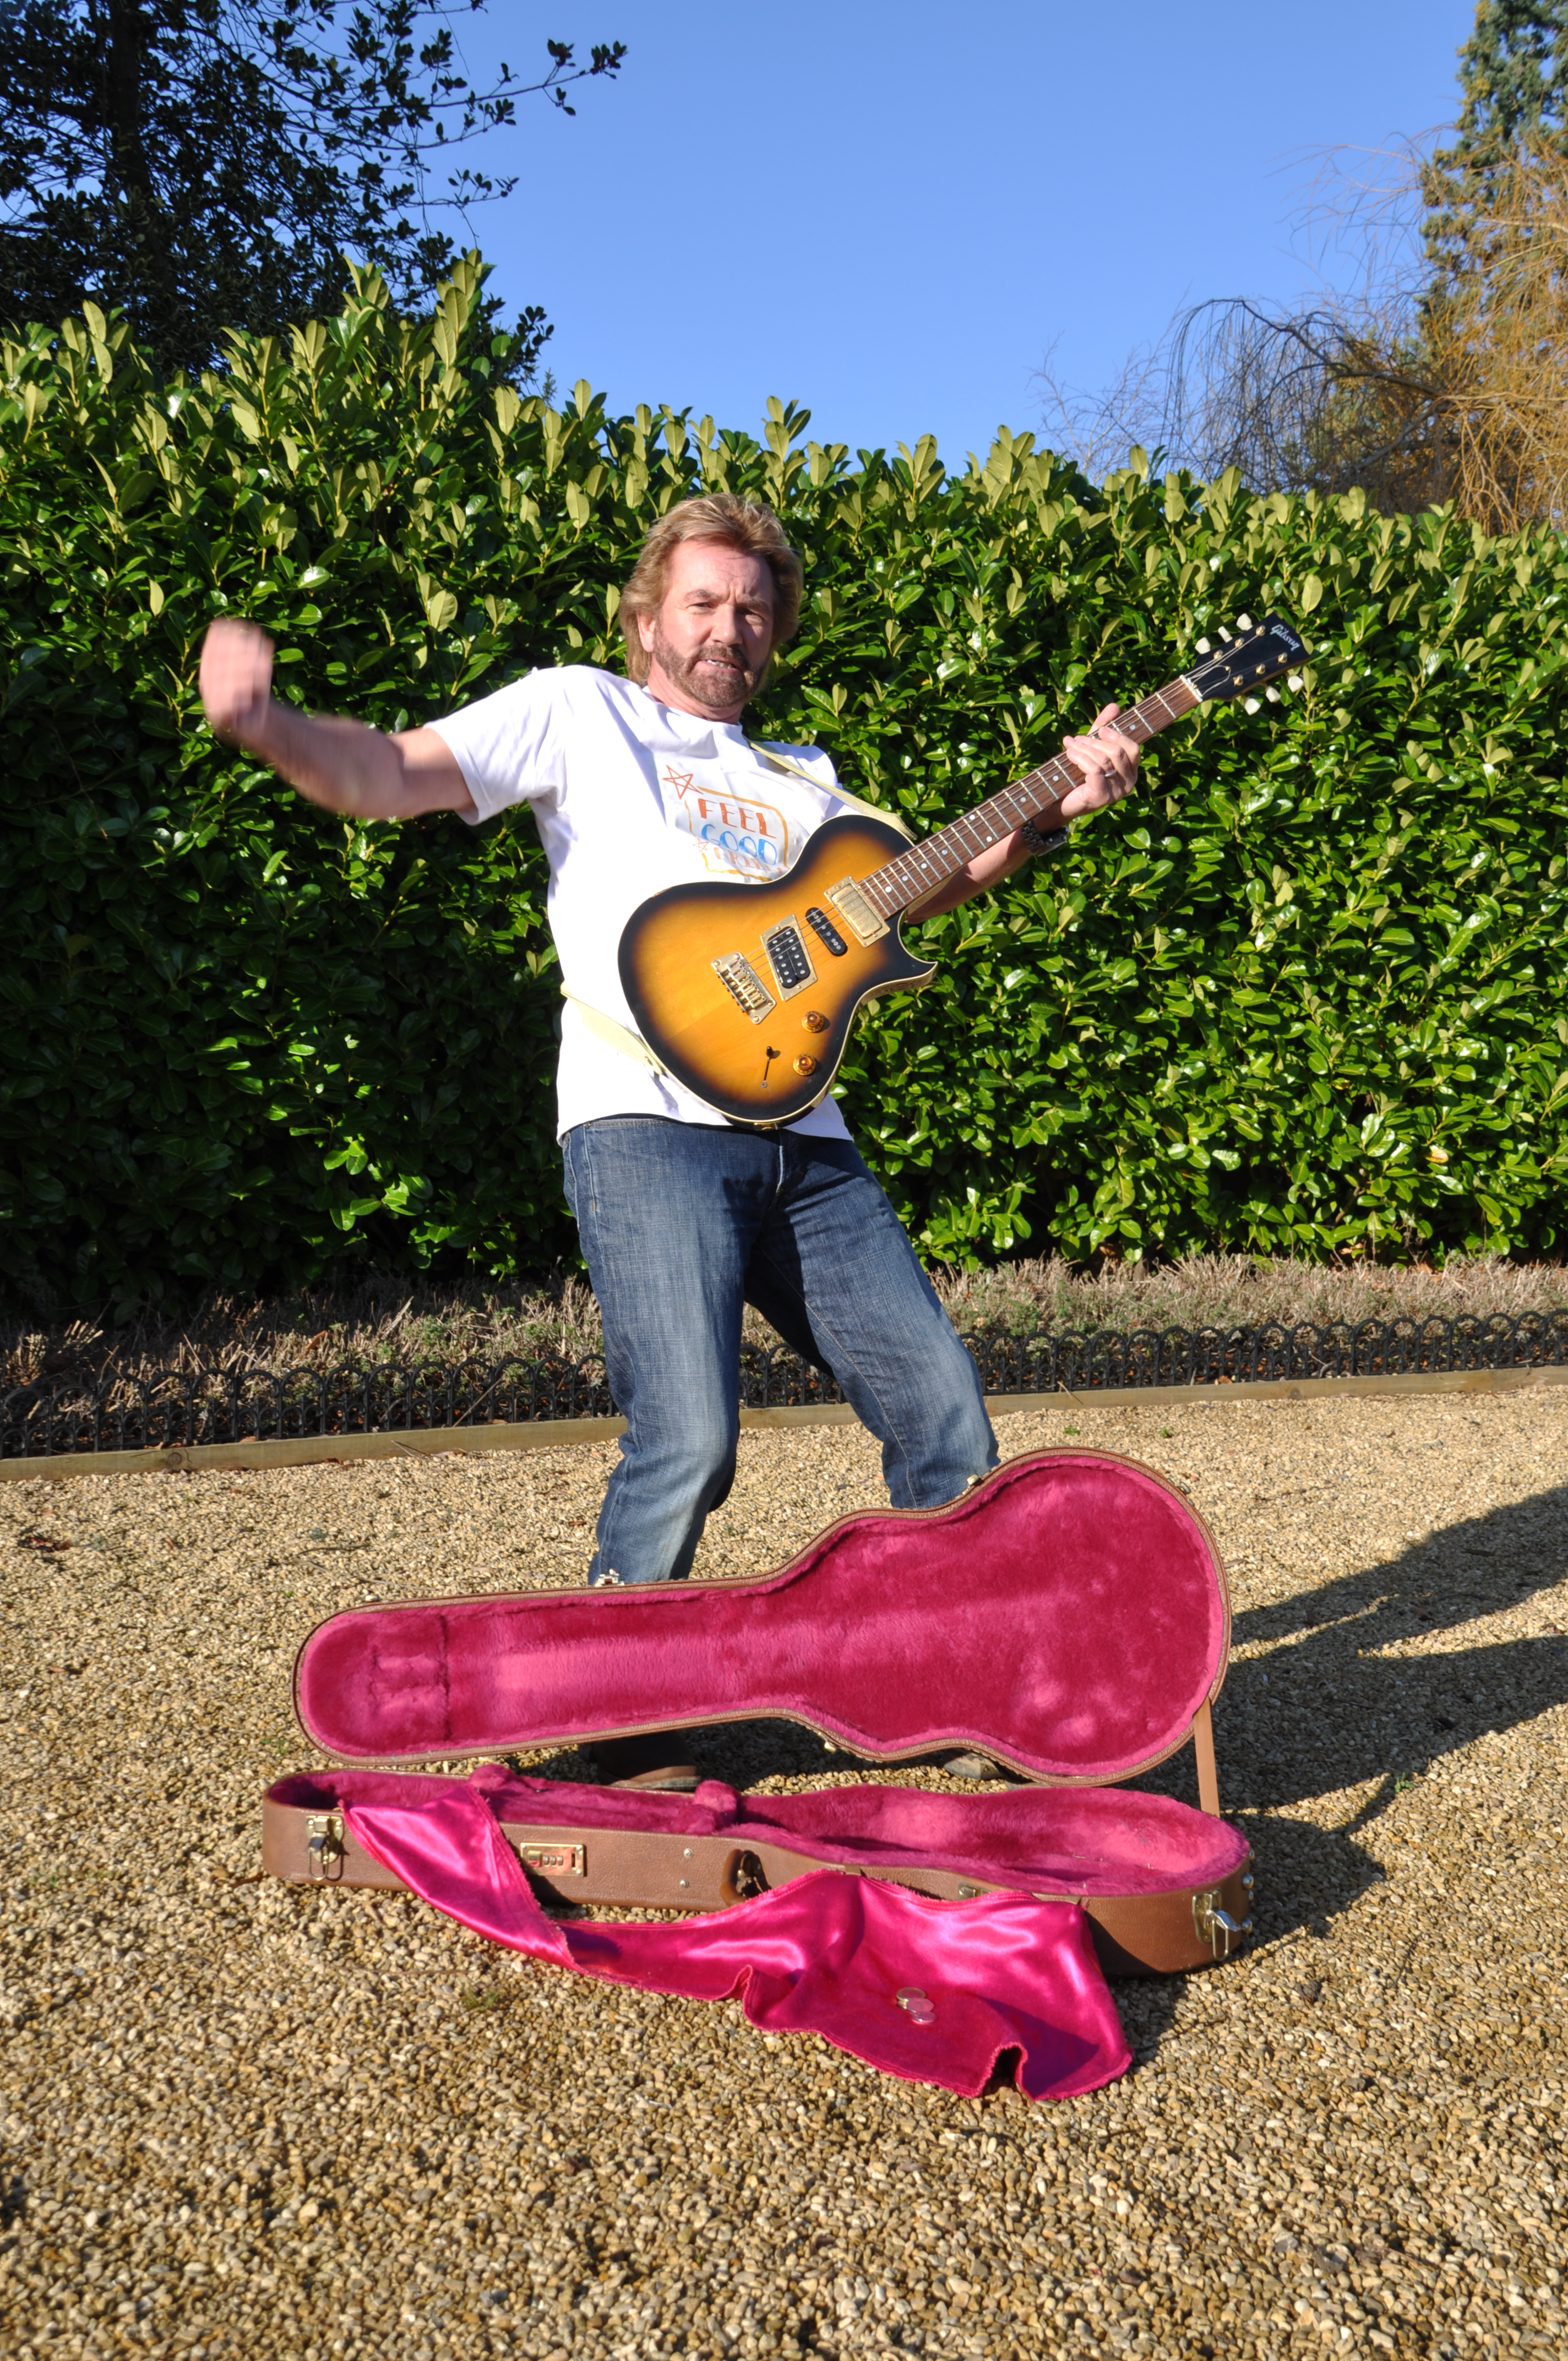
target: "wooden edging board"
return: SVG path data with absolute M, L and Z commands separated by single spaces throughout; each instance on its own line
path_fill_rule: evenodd
M 535 1451 L 612 1440 L 626 1431 L 623 1418 L 609 1416 L 348 1435 L 247 1441 L 180 1448 L 93 1452 L 0 1460 L 0 1482 L 127 1473 L 185 1472 L 507 1451 Z M 1169 1409 L 1385 1396 L 1503 1393 L 1534 1390 L 1568 1384 L 1568 1367 L 1544 1367 L 1119 1389 L 988 1396 L 985 1406 L 993 1418 L 1061 1408 L 1079 1412 L 1134 1407 Z M 854 1423 L 856 1415 L 847 1404 L 741 1410 L 742 1428 Z

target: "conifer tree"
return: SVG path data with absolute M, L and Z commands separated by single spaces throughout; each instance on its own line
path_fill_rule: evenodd
M 1479 0 L 1472 35 L 1458 54 L 1462 103 L 1453 142 L 1435 154 L 1425 174 L 1426 238 L 1440 293 L 1460 273 L 1475 265 L 1478 225 L 1487 217 L 1494 177 L 1523 146 L 1539 154 L 1557 152 L 1568 159 L 1568 0 Z

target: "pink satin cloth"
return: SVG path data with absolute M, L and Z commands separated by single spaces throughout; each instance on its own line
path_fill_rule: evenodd
M 725 1911 L 669 1923 L 554 1923 L 544 1915 L 481 1789 L 454 1779 L 434 1800 L 413 1806 L 354 1801 L 351 1773 L 338 1780 L 340 1805 L 357 1841 L 418 1895 L 478 1934 L 539 1960 L 617 1982 L 702 2000 L 740 1999 L 747 2019 L 767 2031 L 812 2032 L 884 2072 L 975 2096 L 991 2081 L 1003 2055 L 1016 2052 L 1015 2084 L 1029 2099 L 1065 2098 L 1098 2088 L 1125 2072 L 1131 2056 L 1081 1909 L 1008 1893 L 944 1903 L 888 1883 L 828 1871 L 809 1874 Z

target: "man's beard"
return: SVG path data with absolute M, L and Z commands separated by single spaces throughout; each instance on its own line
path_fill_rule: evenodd
M 651 654 L 673 686 L 716 712 L 744 703 L 755 693 L 766 664 L 748 670 L 742 650 L 734 643 L 710 643 L 693 657 L 681 657 L 669 644 L 656 627 Z M 711 661 L 715 656 L 727 660 L 718 664 Z

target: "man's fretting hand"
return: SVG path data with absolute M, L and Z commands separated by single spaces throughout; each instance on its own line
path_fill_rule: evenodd
M 1070 789 L 1047 824 L 1053 829 L 1064 822 L 1120 800 L 1136 783 L 1141 752 L 1136 743 L 1113 726 L 1121 708 L 1113 703 L 1101 709 L 1087 733 L 1064 737 L 1063 752 L 1083 781 Z M 916 922 L 944 914 L 1002 882 L 1030 858 L 1032 850 L 1021 833 L 1014 833 L 978 854 L 943 885 L 904 915 Z
M 1112 726 L 1121 708 L 1113 703 L 1102 708 L 1086 734 L 1065 736 L 1062 749 L 1069 762 L 1083 774 L 1084 785 L 1073 788 L 1061 803 L 1061 818 L 1068 820 L 1120 800 L 1136 783 L 1140 756 L 1138 745 Z
M 208 721 L 215 733 L 259 752 L 265 746 L 273 703 L 270 696 L 274 644 L 257 626 L 240 620 L 219 618 L 210 625 L 203 644 L 200 666 L 200 689 Z

